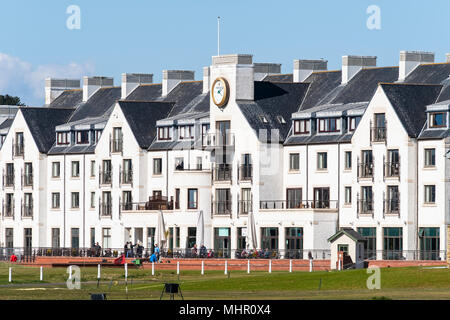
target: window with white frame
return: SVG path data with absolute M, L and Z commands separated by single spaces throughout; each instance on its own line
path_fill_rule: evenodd
M 435 185 L 425 185 L 424 188 L 424 202 L 429 204 L 431 203 L 435 203 L 435 195 L 436 197 L 435 189 Z
M 66 145 L 70 143 L 69 134 L 69 132 L 57 132 L 57 144 L 60 145 Z
M 302 120 L 295 120 L 294 123 L 294 134 L 308 134 L 310 131 L 310 121 L 306 119 Z
M 85 130 L 81 131 L 77 131 L 76 134 L 76 143 L 79 144 L 88 144 L 89 142 L 89 131 Z
M 60 193 L 52 193 L 52 208 L 55 209 L 60 208 Z
M 193 139 L 194 137 L 194 126 L 192 125 L 186 125 L 184 126 L 179 126 L 179 139 Z
M 349 117 L 348 120 L 349 123 L 348 128 L 349 131 L 354 131 L 358 125 L 361 119 L 361 117 Z
M 351 187 L 345 187 L 345 204 L 351 204 L 352 201 L 351 200 L 352 193 L 351 192 Z
M 424 150 L 424 166 L 427 167 L 434 167 L 435 165 L 435 149 L 433 148 L 428 148 Z
M 299 153 L 290 153 L 289 156 L 289 170 L 294 171 L 298 171 L 299 169 L 299 163 L 300 159 L 299 157 Z
M 79 208 L 79 192 L 72 192 L 71 195 L 71 208 Z
M 56 178 L 60 177 L 60 162 L 52 162 L 52 178 Z
M 95 201 L 96 203 L 95 198 L 95 192 L 91 192 L 90 204 L 90 208 L 95 208 Z
M 170 140 L 171 138 L 170 131 L 170 127 L 168 126 L 164 126 L 166 127 L 158 127 L 158 140 Z
M 153 174 L 156 175 L 161 175 L 162 173 L 162 158 L 154 158 L 153 161 Z
M 340 120 L 337 118 L 322 118 L 318 120 L 319 122 L 319 132 L 336 132 L 340 131 Z
M 430 119 L 430 127 L 445 127 L 446 125 L 446 113 L 442 112 L 434 112 L 436 113 L 431 113 L 429 117 Z
M 79 177 L 80 175 L 80 166 L 79 161 L 73 161 L 71 162 L 72 166 L 72 177 Z
M 352 168 L 352 152 L 350 151 L 346 151 L 345 154 L 345 169 L 347 170 Z
M 318 152 L 317 155 L 317 170 L 326 170 L 327 168 L 327 152 Z

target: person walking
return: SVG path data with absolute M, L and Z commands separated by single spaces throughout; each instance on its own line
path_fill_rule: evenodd
M 158 244 L 155 244 L 154 251 L 155 256 L 156 254 L 157 261 L 160 261 L 160 247 L 159 249 Z

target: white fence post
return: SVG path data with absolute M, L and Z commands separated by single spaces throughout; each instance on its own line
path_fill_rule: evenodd
M 9 282 L 12 282 L 12 269 L 13 268 L 9 267 Z
M 40 270 L 40 281 L 43 281 L 43 268 L 41 265 Z
M 155 272 L 154 266 L 154 262 L 152 262 L 152 276 L 154 276 L 154 270 Z
M 269 263 L 269 273 L 273 272 L 272 271 L 272 261 L 270 258 Z
M 201 275 L 204 275 L 204 262 L 202 259 L 201 268 Z
M 314 271 L 313 270 L 313 260 L 311 259 L 308 261 L 310 262 L 309 265 L 310 272 Z
M 292 272 L 292 260 L 290 260 L 289 263 L 289 272 Z
M 69 280 L 73 279 L 72 278 L 72 265 L 70 265 L 69 268 Z
M 250 271 L 250 260 L 248 260 L 247 267 L 247 272 L 249 275 Z
M 125 279 L 127 282 L 128 272 L 127 263 L 124 264 L 125 272 Z
M 225 260 L 225 265 L 224 274 L 227 274 L 228 265 L 227 264 L 227 260 Z
M 98 264 L 98 270 L 97 279 L 100 279 L 101 277 L 101 266 L 102 265 Z
M 180 270 L 179 265 L 179 261 L 177 261 L 177 276 L 179 274 Z
M 341 259 L 339 259 L 338 262 L 338 271 L 342 270 L 341 269 Z

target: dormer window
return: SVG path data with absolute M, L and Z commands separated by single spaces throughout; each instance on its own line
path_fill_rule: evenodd
M 76 143 L 79 144 L 88 144 L 89 142 L 89 131 L 85 130 L 81 131 L 77 131 L 76 134 Z
M 319 132 L 339 132 L 340 130 L 340 124 L 337 118 L 325 118 L 323 119 L 319 119 Z
M 361 119 L 361 117 L 352 117 L 348 118 L 348 120 L 349 124 L 348 129 L 350 132 L 355 130 L 359 123 Z
M 95 130 L 94 133 L 94 143 L 98 143 L 99 140 L 101 136 L 102 131 L 100 130 Z
M 282 117 L 284 116 L 279 115 L 278 114 L 277 119 L 280 124 L 286 124 L 286 122 L 284 118 Z
M 194 126 L 192 125 L 188 125 L 184 126 L 180 126 L 179 129 L 179 139 L 193 139 L 194 137 Z
M 446 113 L 442 112 L 438 112 L 440 113 L 431 113 L 430 116 L 430 127 L 434 128 L 435 127 L 446 127 Z
M 269 123 L 268 122 L 267 118 L 263 115 L 262 115 L 258 118 L 260 118 L 261 122 L 265 123 Z
M 294 123 L 294 134 L 308 134 L 310 131 L 310 121 L 308 120 L 295 120 Z
M 69 144 L 69 132 L 58 132 L 57 135 L 57 144 L 60 145 L 65 145 Z
M 158 140 L 169 140 L 171 139 L 170 132 L 170 127 L 166 126 L 167 127 L 159 127 L 158 130 Z

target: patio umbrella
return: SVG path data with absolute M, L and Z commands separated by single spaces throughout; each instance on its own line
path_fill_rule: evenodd
M 196 233 L 196 243 L 198 247 L 202 247 L 200 246 L 204 245 L 204 223 L 203 210 L 200 210 L 198 216 L 197 226 Z
M 248 214 L 247 233 L 247 242 L 248 248 L 252 248 L 256 250 L 257 248 L 256 228 L 254 216 L 252 209 Z
M 158 215 L 157 236 L 156 236 L 158 247 L 159 245 L 160 250 L 162 250 L 163 246 L 167 239 L 166 238 L 165 226 L 163 214 L 161 210 L 160 210 L 158 214 Z

